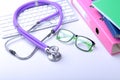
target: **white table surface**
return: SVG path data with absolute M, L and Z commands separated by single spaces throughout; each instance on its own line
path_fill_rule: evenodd
M 120 55 L 118 54 L 114 56 L 111 56 L 98 39 L 93 33 L 80 16 L 79 17 L 79 21 L 68 24 L 63 25 L 62 27 L 70 30 L 77 34 L 86 36 L 90 38 L 95 41 L 96 44 L 95 49 L 91 52 L 84 52 L 77 49 L 74 44 L 70 45 L 68 44 L 64 44 L 58 41 L 54 38 L 50 40 L 46 43 L 49 45 L 55 45 L 59 46 L 61 54 L 62 54 L 62 60 L 61 60 L 58 62 L 50 62 L 47 58 L 42 51 L 38 51 L 31 59 L 24 61 L 19 60 L 14 57 L 7 52 L 4 47 L 4 40 L 2 39 L 0 39 L 0 80 L 120 80 Z M 0 0 L 0 16 L 1 16 L 13 13 L 20 5 L 26 2 L 28 2 L 31 0 Z M 24 50 L 23 48 L 16 45 L 15 44 L 16 48 L 20 48 L 21 51 Z

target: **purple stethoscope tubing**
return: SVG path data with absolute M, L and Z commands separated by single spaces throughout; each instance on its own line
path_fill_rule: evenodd
M 27 9 L 31 8 L 36 6 L 35 1 L 31 1 L 31 2 L 25 4 L 18 8 L 15 13 L 13 19 L 13 23 L 15 27 L 21 35 L 22 35 L 27 39 L 37 46 L 39 48 L 43 50 L 44 52 L 45 50 L 48 46 L 36 38 L 30 34 L 28 34 L 30 33 L 26 31 L 19 25 L 18 20 L 18 18 L 21 13 Z M 60 5 L 54 2 L 46 1 L 42 0 L 38 0 L 40 1 L 37 1 L 39 6 L 46 5 L 50 5 L 54 6 L 57 10 L 58 11 L 53 14 L 47 17 L 46 17 L 39 21 L 40 22 L 46 21 L 47 20 L 59 14 L 60 18 L 60 20 L 58 24 L 53 30 L 54 33 L 57 32 L 57 31 L 60 27 L 62 23 L 63 15 L 61 6 L 58 6 Z

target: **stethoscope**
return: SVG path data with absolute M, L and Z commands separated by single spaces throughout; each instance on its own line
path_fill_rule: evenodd
M 22 60 L 24 60 L 30 58 L 36 51 L 36 50 L 40 49 L 46 53 L 48 57 L 49 60 L 55 62 L 60 60 L 61 58 L 61 54 L 59 52 L 59 48 L 56 46 L 49 46 L 42 42 L 46 39 L 46 38 L 51 37 L 58 31 L 62 23 L 63 16 L 62 9 L 60 5 L 54 2 L 41 0 L 37 1 L 37 4 L 36 4 L 36 1 L 32 1 L 25 4 L 18 8 L 14 14 L 13 21 L 13 23 L 15 27 L 19 33 L 23 37 L 25 38 L 35 45 L 36 47 L 32 53 L 32 54 L 24 58 L 21 57 L 17 55 L 16 51 L 12 50 L 14 49 L 9 49 L 7 45 L 9 45 L 7 44 L 13 40 L 14 39 L 18 37 L 16 35 L 15 37 L 11 39 L 6 42 L 5 46 L 7 50 L 8 51 L 13 55 L 18 58 Z M 27 9 L 35 7 L 37 5 L 37 6 L 50 5 L 54 6 L 57 10 L 56 12 L 51 15 L 44 18 L 36 23 L 32 28 L 27 31 L 26 31 L 19 25 L 18 20 L 19 15 Z M 29 33 L 30 31 L 34 30 L 34 29 L 36 25 L 41 23 L 42 22 L 46 21 L 56 16 L 58 16 L 58 14 L 60 18 L 59 21 L 58 25 L 55 26 L 57 27 L 54 27 L 48 35 L 41 41 Z

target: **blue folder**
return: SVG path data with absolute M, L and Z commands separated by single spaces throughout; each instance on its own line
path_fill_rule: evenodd
M 120 38 L 120 30 L 113 24 L 105 17 L 103 15 L 103 19 L 105 23 L 109 29 L 113 36 L 113 37 L 118 38 Z

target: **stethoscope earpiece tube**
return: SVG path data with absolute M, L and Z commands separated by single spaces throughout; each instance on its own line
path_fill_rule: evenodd
M 42 43 L 44 42 L 37 39 L 37 38 L 30 34 L 28 34 L 30 33 L 26 31 L 19 25 L 18 20 L 19 15 L 27 9 L 31 8 L 36 6 L 36 4 L 35 6 L 36 2 L 32 1 L 32 2 L 27 3 L 23 5 L 16 10 L 15 15 L 14 13 L 13 23 L 18 32 L 23 36 L 34 44 L 40 49 L 46 52 L 49 60 L 52 61 L 54 61 L 55 62 L 60 60 L 61 58 L 61 54 L 57 51 L 59 50 L 58 47 L 54 46 L 48 47 L 49 46 L 44 43 Z M 40 0 L 38 1 L 37 1 L 37 6 L 42 6 L 45 5 L 50 5 L 54 6 L 57 10 L 58 11 L 54 13 L 54 14 L 44 18 L 36 23 L 39 23 L 45 21 L 53 17 L 58 15 L 59 14 L 60 19 L 58 23 L 58 25 L 55 25 L 57 26 L 53 29 L 51 31 L 46 37 L 45 39 L 58 31 L 62 23 L 63 17 L 62 9 L 60 5 L 54 2 L 48 1 Z M 10 53 L 14 55 L 16 55 L 16 52 L 13 50 L 9 50 Z

